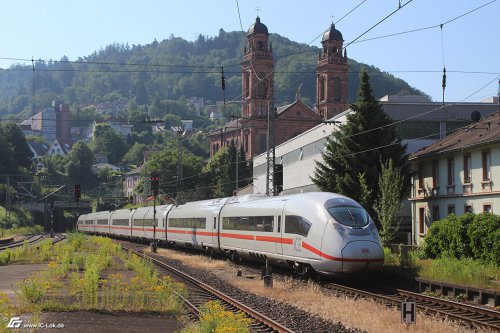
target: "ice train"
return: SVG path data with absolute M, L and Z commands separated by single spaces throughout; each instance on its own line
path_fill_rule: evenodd
M 152 240 L 154 235 L 158 241 L 167 244 L 225 254 L 234 259 L 239 258 L 256 261 L 268 261 L 273 265 L 287 266 L 301 274 L 315 272 L 321 274 L 352 273 L 374 269 L 381 266 L 384 260 L 383 250 L 375 224 L 363 207 L 350 198 L 337 194 L 325 192 L 310 192 L 291 195 L 272 197 L 259 194 L 255 194 L 192 202 L 180 205 L 162 205 L 156 207 L 156 218 L 154 219 L 153 207 L 96 212 L 78 216 L 77 228 L 82 232 Z

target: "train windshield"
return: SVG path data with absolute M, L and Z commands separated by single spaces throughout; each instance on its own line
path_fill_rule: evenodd
M 351 206 L 334 206 L 327 209 L 330 215 L 338 222 L 344 225 L 355 228 L 361 228 L 369 224 L 369 216 L 367 212 L 361 207 Z

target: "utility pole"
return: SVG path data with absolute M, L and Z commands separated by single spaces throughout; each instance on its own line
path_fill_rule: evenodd
M 181 187 L 182 183 L 181 182 L 183 176 L 182 161 L 182 152 L 183 154 L 182 145 L 183 128 L 179 127 L 177 128 L 178 142 L 178 151 L 177 172 L 177 177 L 176 188 L 177 194 L 176 201 L 179 202 L 181 201 L 179 195 L 179 191 Z
M 267 159 L 266 188 L 266 195 L 270 196 L 272 195 L 276 195 L 276 191 L 273 184 L 275 159 L 274 124 L 275 113 L 273 100 L 271 99 L 268 105 L 267 122 Z

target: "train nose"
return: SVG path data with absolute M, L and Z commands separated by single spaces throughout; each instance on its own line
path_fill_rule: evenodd
M 370 269 L 374 269 L 383 265 L 384 259 L 383 248 L 377 242 L 362 240 L 364 241 L 353 241 L 348 243 L 342 250 L 342 271 L 347 273 Z

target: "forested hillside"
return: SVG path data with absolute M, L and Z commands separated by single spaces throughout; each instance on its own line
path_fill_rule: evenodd
M 62 57 L 60 61 L 35 61 L 35 70 L 33 75 L 32 66 L 18 65 L 12 66 L 8 69 L 0 69 L 0 116 L 13 115 L 17 118 L 29 116 L 32 112 L 33 90 L 34 85 L 36 108 L 50 106 L 53 99 L 63 100 L 74 108 L 107 101 L 112 102 L 133 100 L 136 105 L 152 106 L 166 100 L 177 100 L 193 96 L 203 97 L 207 101 L 224 100 L 220 84 L 221 69 L 223 65 L 226 79 L 226 100 L 241 100 L 241 62 L 245 40 L 244 32 L 227 32 L 220 30 L 217 37 L 207 37 L 200 35 L 196 41 L 192 42 L 172 36 L 160 42 L 155 41 L 147 45 L 131 45 L 114 44 L 74 61 L 68 62 L 66 57 Z M 318 48 L 294 42 L 277 34 L 271 34 L 270 38 L 276 63 L 275 86 L 275 96 L 277 106 L 293 101 L 297 87 L 302 84 L 302 97 L 305 102 L 312 106 L 315 101 L 315 76 Z M 350 60 L 349 101 L 355 101 L 359 82 L 359 71 L 364 66 L 370 75 L 376 97 L 380 97 L 387 94 L 423 94 L 403 81 L 389 74 L 381 72 L 376 68 Z

